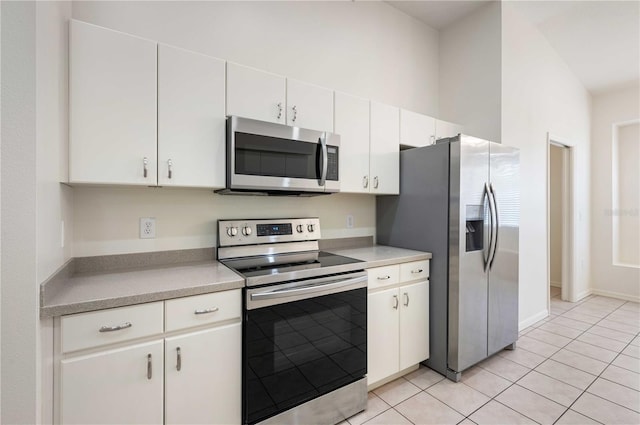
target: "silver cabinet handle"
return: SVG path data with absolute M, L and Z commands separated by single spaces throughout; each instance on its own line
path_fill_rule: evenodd
M 363 186 L 364 188 L 368 188 L 369 182 L 368 176 L 364 176 L 363 179 Z
M 102 326 L 99 330 L 100 333 L 109 332 L 117 331 L 125 329 L 132 327 L 132 323 L 130 322 L 126 322 L 119 325 L 111 326 Z
M 283 108 L 282 103 L 278 103 L 277 105 L 278 111 L 277 119 L 280 120 L 282 116 Z
M 176 370 L 179 371 L 181 370 L 181 351 L 180 347 L 178 347 L 176 348 L 177 356 Z
M 217 307 L 212 307 L 214 308 L 202 309 L 198 309 L 194 311 L 194 314 L 199 315 L 213 313 L 218 311 L 220 309 Z
M 390 276 L 388 275 L 384 276 L 378 276 L 377 279 L 380 280 L 386 280 L 390 279 Z
M 170 158 L 167 162 L 168 166 L 168 179 L 172 179 L 172 161 Z
M 399 301 L 397 295 L 393 295 L 393 297 L 395 301 L 395 303 L 393 307 L 394 309 L 398 309 L 399 303 Z
M 407 307 L 409 306 L 409 296 L 407 292 L 404 293 L 405 301 L 404 306 Z
M 147 356 L 147 379 L 150 380 L 152 379 L 152 356 L 153 355 L 149 354 Z
M 423 269 L 415 269 L 410 271 L 412 272 L 410 273 L 414 274 L 418 274 L 423 272 Z
M 295 104 L 292 108 L 293 113 L 292 122 L 295 122 L 297 118 L 297 113 L 298 113 L 296 105 Z
M 430 138 L 430 143 L 431 145 L 436 144 L 436 137 L 435 135 L 431 135 Z
M 143 177 L 146 178 L 147 178 L 148 174 L 148 167 L 147 169 L 148 163 L 148 159 L 149 158 L 145 157 L 143 159 Z
M 378 176 L 375 176 L 373 180 L 373 186 L 376 190 L 377 189 L 379 185 Z

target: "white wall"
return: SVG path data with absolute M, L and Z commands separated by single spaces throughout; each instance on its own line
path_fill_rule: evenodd
M 562 282 L 562 235 L 563 229 L 562 225 L 563 211 L 563 196 L 562 192 L 563 186 L 563 148 L 552 145 L 550 148 L 550 182 L 549 186 L 550 192 L 550 256 L 550 280 L 552 285 L 560 286 Z
M 501 141 L 501 20 L 501 2 L 492 2 L 449 26 L 440 35 L 439 53 L 440 97 L 440 118 L 463 125 L 466 134 L 498 142 Z
M 593 102 L 592 141 L 592 173 L 591 177 L 592 187 L 592 200 L 591 211 L 592 215 L 591 230 L 593 242 L 591 249 L 591 259 L 592 287 L 595 293 L 620 297 L 640 301 L 640 269 L 614 265 L 612 247 L 613 234 L 612 227 L 612 146 L 613 124 L 640 118 L 640 87 L 632 86 L 626 88 L 595 96 Z
M 520 148 L 521 168 L 520 275 L 520 317 L 521 327 L 547 315 L 548 273 L 547 257 L 547 131 L 574 145 L 575 190 L 574 219 L 576 232 L 575 241 L 575 298 L 589 292 L 589 254 L 590 126 L 590 96 L 537 29 L 524 19 L 510 2 L 504 2 L 502 9 L 502 143 Z
M 74 256 L 79 257 L 121 253 L 155 251 L 217 246 L 217 219 L 318 216 L 321 220 L 323 238 L 355 237 L 373 235 L 375 231 L 375 200 L 373 196 L 338 194 L 308 198 L 276 197 L 222 196 L 207 190 L 188 189 L 112 188 L 78 187 L 74 189 Z M 156 239 L 139 240 L 139 217 L 156 217 Z M 346 229 L 346 217 L 349 213 L 354 216 L 354 228 Z
M 617 178 L 616 184 L 613 188 L 613 192 L 617 199 L 613 206 L 614 210 L 614 263 L 629 265 L 640 267 L 640 219 L 639 215 L 640 207 L 640 124 L 637 120 L 635 123 L 617 126 L 615 135 L 617 155 L 614 154 L 613 165 Z
M 367 98 L 371 98 L 431 115 L 438 115 L 438 32 L 382 2 L 73 2 L 74 18 L 273 72 Z M 364 236 L 375 235 L 375 204 L 373 196 L 344 194 L 312 198 L 223 197 L 206 190 L 162 189 L 138 188 L 132 189 L 75 187 L 73 191 L 73 255 L 77 257 L 135 252 L 216 246 L 216 220 L 224 218 L 254 218 L 288 216 L 318 216 L 322 219 L 323 238 Z M 138 235 L 138 219 L 145 216 L 157 217 L 157 237 L 153 240 L 139 240 Z M 346 229 L 346 214 L 354 214 L 355 228 Z
M 37 348 L 38 308 L 38 294 L 36 280 L 36 96 L 35 88 L 36 44 L 36 3 L 26 2 L 1 2 L 2 60 L 2 146 L 1 187 L 2 209 L 1 236 L 2 244 L 1 331 L 2 337 L 0 350 L 2 366 L 1 396 L 2 423 L 36 423 L 38 418 Z

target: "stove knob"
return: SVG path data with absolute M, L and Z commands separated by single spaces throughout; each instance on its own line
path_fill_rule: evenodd
M 248 236 L 252 234 L 252 230 L 251 227 L 247 226 L 245 226 L 242 230 L 242 232 L 244 236 Z
M 307 228 L 309 232 L 313 232 L 314 230 L 314 224 L 309 224 L 308 223 Z
M 297 224 L 296 229 L 298 233 L 302 233 L 304 230 L 304 226 L 302 225 L 298 225 Z
M 228 227 L 227 230 L 227 234 L 229 237 L 233 237 L 237 235 L 237 228 L 235 227 Z

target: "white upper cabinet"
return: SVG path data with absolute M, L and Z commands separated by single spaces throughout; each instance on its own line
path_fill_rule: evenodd
M 370 106 L 370 177 L 371 193 L 378 194 L 399 194 L 399 154 L 400 118 L 399 108 L 371 101 Z
M 436 120 L 436 139 L 451 137 L 453 137 L 463 132 L 463 126 L 453 123 L 441 120 Z
M 282 76 L 228 62 L 227 67 L 227 116 L 234 115 L 263 121 L 286 124 L 286 79 Z
M 331 90 L 296 80 L 287 79 L 287 125 L 321 131 L 333 131 L 334 125 L 334 104 L 333 91 Z
M 400 109 L 400 144 L 415 147 L 419 147 L 433 144 L 435 140 L 435 134 L 436 120 L 432 117 L 403 109 Z
M 225 63 L 219 59 L 161 44 L 158 47 L 158 184 L 165 186 L 202 187 L 225 187 Z
M 69 179 L 71 183 L 96 183 L 142 185 L 155 185 L 157 181 L 156 134 L 156 85 L 157 47 L 155 42 L 77 21 L 71 20 L 70 27 L 70 161 Z
M 369 193 L 369 141 L 370 137 L 369 118 L 369 101 L 343 93 L 335 92 L 335 125 L 334 132 L 340 135 L 339 164 L 340 191 L 351 193 Z

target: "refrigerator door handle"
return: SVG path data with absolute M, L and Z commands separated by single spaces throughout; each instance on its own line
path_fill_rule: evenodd
M 499 234 L 499 213 L 497 203 L 496 192 L 491 182 L 489 186 L 491 195 L 493 199 L 494 209 L 495 233 L 494 240 L 495 238 L 493 252 L 489 265 L 490 270 L 493 265 L 497 251 L 498 242 Z
M 489 209 L 489 237 L 488 244 L 484 258 L 484 271 L 486 272 L 488 268 L 491 259 L 492 247 L 494 237 L 493 226 L 494 219 L 492 202 L 492 198 L 490 193 L 488 184 L 485 182 L 484 189 L 484 194 L 486 198 Z

